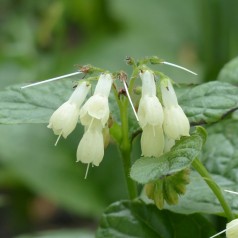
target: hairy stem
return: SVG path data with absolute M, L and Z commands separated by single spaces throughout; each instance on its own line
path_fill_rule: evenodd
M 209 173 L 200 161 L 200 160 L 196 158 L 193 162 L 192 164 L 193 166 L 196 170 L 203 178 L 204 180 L 213 192 L 219 201 L 221 205 L 222 206 L 228 220 L 230 221 L 234 219 L 235 218 L 228 203 L 227 202 L 220 188 L 213 179 Z

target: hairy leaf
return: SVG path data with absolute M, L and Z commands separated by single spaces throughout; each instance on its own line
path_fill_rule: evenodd
M 197 130 L 189 137 L 183 137 L 178 141 L 177 141 L 175 145 L 171 150 L 171 151 L 166 153 L 158 158 L 151 158 L 143 157 L 134 163 L 131 169 L 131 178 L 140 183 L 145 184 L 149 182 L 154 181 L 165 176 L 178 172 L 190 166 L 192 162 L 198 155 L 201 152 L 202 146 L 206 139 L 206 134 L 205 130 L 201 127 L 197 127 Z
M 228 83 L 213 81 L 214 82 L 209 82 L 195 87 L 188 91 L 179 98 L 179 102 L 181 105 L 189 120 L 192 125 L 206 124 L 213 123 L 220 120 L 228 113 L 238 108 L 238 88 Z

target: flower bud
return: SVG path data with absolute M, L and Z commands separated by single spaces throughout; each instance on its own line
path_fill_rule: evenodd
M 74 92 L 72 94 L 68 101 L 67 101 L 58 108 L 52 115 L 49 121 L 49 125 L 47 127 L 52 129 L 55 134 L 57 135 L 61 135 L 65 138 L 74 130 L 77 124 L 79 116 L 80 108 L 88 93 L 90 88 L 89 84 L 85 82 L 82 82 L 82 83 L 78 85 Z
M 164 119 L 163 128 L 165 133 L 168 137 L 173 139 L 176 140 L 180 139 L 181 136 L 189 136 L 190 125 L 188 119 L 182 109 L 178 104 L 177 98 L 175 92 L 171 83 L 169 79 L 163 79 L 161 83 L 161 90 L 164 108 Z

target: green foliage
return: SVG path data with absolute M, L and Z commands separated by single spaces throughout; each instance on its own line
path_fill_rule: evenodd
M 67 83 L 63 81 L 59 83 L 51 84 L 50 83 L 46 86 L 39 87 L 28 89 L 21 89 L 19 85 L 12 86 L 0 93 L 0 109 L 0 124 L 8 124 L 31 123 L 48 123 L 51 115 L 64 101 L 68 100 L 69 95 L 73 90 L 72 88 L 73 84 Z
M 238 180 L 237 173 L 238 173 L 237 168 L 238 164 L 237 160 L 238 150 L 238 139 L 237 135 L 238 127 L 238 121 L 230 119 L 218 123 L 211 126 L 207 129 L 208 135 L 207 141 L 203 149 L 203 152 L 201 156 L 202 161 L 207 168 L 215 182 L 219 185 L 222 191 L 226 189 L 234 191 L 237 191 L 237 184 Z M 175 206 L 166 207 L 173 211 L 181 213 L 189 214 L 197 212 L 201 213 L 218 214 L 224 214 L 219 202 L 204 181 L 197 172 L 193 171 L 190 176 L 190 183 L 187 187 L 186 194 L 180 198 L 179 204 Z M 236 195 L 231 194 L 224 192 L 224 194 L 234 213 L 238 214 L 237 203 L 238 200 Z
M 121 202 L 117 202 L 109 206 L 106 210 L 101 219 L 100 226 L 97 232 L 96 238 L 122 238 L 126 237 L 131 238 L 142 238 L 146 237 L 155 238 L 170 238 L 174 237 L 181 238 L 188 238 L 192 237 L 197 238 L 202 238 L 211 236 L 214 232 L 212 226 L 205 218 L 198 214 L 190 215 L 182 215 L 170 212 L 165 210 L 163 211 L 158 210 L 153 204 L 146 204 L 141 201 L 123 201 Z
M 131 175 L 132 179 L 133 179 L 139 183 L 146 184 L 146 183 L 156 181 L 156 180 L 180 171 L 190 166 L 192 162 L 199 154 L 201 152 L 202 146 L 205 142 L 206 138 L 206 134 L 205 130 L 201 127 L 197 127 L 196 131 L 189 137 L 183 137 L 178 141 L 176 143 L 174 147 L 168 152 L 164 154 L 158 158 L 151 158 L 143 157 L 136 161 L 133 165 L 131 169 Z
M 228 83 L 215 81 L 213 82 L 205 83 L 190 89 L 189 91 L 187 90 L 184 95 L 179 98 L 179 103 L 180 103 L 190 122 L 193 125 L 212 123 L 216 122 L 220 120 L 226 115 L 238 107 L 238 88 Z
M 1 79 L 0 84 L 2 88 L 11 84 L 17 84 L 0 93 L 0 124 L 12 124 L 8 127 L 1 125 L 0 150 L 0 182 L 4 194 L 2 206 L 11 206 L 11 200 L 16 199 L 21 207 L 21 200 L 11 194 L 15 184 L 22 184 L 38 195 L 46 197 L 58 205 L 80 215 L 95 216 L 110 202 L 124 198 L 125 194 L 120 161 L 115 148 L 109 148 L 109 152 L 98 170 L 94 169 L 84 182 L 85 167 L 74 165 L 75 150 L 82 132 L 78 131 L 79 136 L 71 135 L 67 141 L 60 142 L 59 146 L 53 149 L 54 140 L 44 126 L 35 124 L 47 123 L 52 112 L 66 100 L 72 91 L 73 83 L 60 82 L 20 91 L 20 82 L 37 81 L 76 70 L 72 65 L 89 63 L 108 69 L 128 69 L 122 60 L 127 55 L 138 57 L 145 55 L 159 54 L 163 58 L 194 69 L 200 76 L 194 77 L 176 69 L 164 66 L 165 73 L 176 81 L 201 82 L 204 74 L 207 80 L 214 80 L 221 65 L 237 52 L 237 14 L 234 0 L 229 4 L 224 4 L 220 1 L 213 2 L 192 0 L 186 0 L 183 5 L 177 1 L 129 1 L 123 0 L 111 2 L 104 0 L 76 1 L 55 1 L 45 0 L 36 2 L 28 0 L 16 1 L 3 0 L 1 4 L 0 43 L 0 69 Z M 224 189 L 237 190 L 237 142 L 236 137 L 238 130 L 235 120 L 224 121 L 219 127 L 221 119 L 237 108 L 237 88 L 229 84 L 237 85 L 237 58 L 225 66 L 219 75 L 220 82 L 213 82 L 188 89 L 179 99 L 181 105 L 187 114 L 192 125 L 218 123 L 207 128 L 209 137 L 201 158 L 218 184 Z M 178 234 L 182 237 L 208 237 L 216 232 L 208 232 L 210 225 L 199 215 L 185 216 L 165 211 L 158 211 L 155 206 L 142 204 L 136 213 L 130 202 L 124 202 L 121 210 L 116 208 L 109 214 L 104 215 L 116 216 L 111 229 L 100 226 L 99 236 L 102 230 L 111 237 L 122 234 L 124 238 L 132 227 L 138 237 L 143 237 L 139 232 L 149 237 L 147 233 L 160 237 L 157 233 L 164 234 L 160 229 L 165 224 L 167 237 L 173 237 Z M 178 205 L 167 207 L 179 213 L 190 213 L 199 212 L 213 214 L 223 214 L 221 206 L 204 181 L 196 172 L 192 171 L 186 194 L 180 198 Z M 67 237 L 76 236 L 87 237 L 88 233 L 60 230 L 54 234 L 51 232 L 22 237 Z M 237 213 L 237 195 L 225 194 L 235 213 Z M 121 137 L 118 119 L 111 129 L 111 134 L 119 141 Z M 130 135 L 138 131 L 138 125 L 132 113 L 130 113 Z M 198 9 L 202 9 L 202 17 L 204 24 L 200 27 L 196 27 L 201 24 L 200 13 Z M 35 125 L 19 126 L 13 124 L 33 123 Z M 12 232 L 19 233 L 14 227 L 10 227 Z M 113 116 L 119 113 L 113 110 Z M 3 211 L 1 222 L 5 218 Z M 122 228 L 124 220 L 127 225 Z M 216 228 L 221 231 L 224 226 Z M 136 154 L 141 153 L 137 149 Z

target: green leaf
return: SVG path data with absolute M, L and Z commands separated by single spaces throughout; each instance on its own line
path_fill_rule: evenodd
M 50 83 L 46 85 L 41 85 L 41 86 L 23 89 L 19 88 L 23 85 L 15 85 L 8 88 L 4 91 L 0 93 L 0 124 L 7 124 L 30 123 L 48 123 L 49 119 L 51 115 L 61 104 L 67 100 L 70 94 L 73 90 L 72 88 L 73 84 L 68 82 L 60 81 L 62 82 Z
M 188 91 L 179 98 L 179 102 L 192 125 L 206 124 L 213 123 L 220 120 L 228 113 L 238 108 L 238 88 L 228 83 L 213 81 L 214 82 L 209 82 L 195 87 Z
M 110 205 L 102 216 L 99 229 L 98 229 L 96 237 L 99 238 L 107 238 L 111 237 L 118 238 L 142 238 L 146 237 L 153 238 L 188 238 L 192 237 L 197 238 L 201 238 L 208 237 L 215 233 L 209 222 L 205 218 L 198 214 L 192 215 L 182 215 L 170 212 L 166 210 L 161 211 L 151 204 L 146 204 L 141 201 L 121 201 Z
M 201 151 L 203 145 L 206 139 L 206 134 L 205 130 L 201 127 L 197 127 L 195 132 L 189 137 L 182 137 L 180 140 L 176 142 L 175 146 L 171 150 L 171 151 L 166 153 L 158 158 L 151 158 L 143 157 L 136 161 L 133 165 L 131 169 L 131 178 L 140 183 L 145 184 L 149 182 L 155 181 L 163 177 L 180 171 L 190 166 L 192 162 L 198 155 Z
M 237 186 L 238 182 L 238 136 L 237 138 L 238 130 L 238 121 L 230 119 L 231 120 L 226 120 L 208 127 L 207 131 L 209 136 L 203 150 L 202 157 L 201 155 L 202 161 L 210 173 L 213 178 L 220 187 L 223 192 L 226 189 L 238 192 Z M 174 206 L 167 206 L 168 209 L 176 212 L 189 214 L 199 212 L 213 214 L 224 214 L 223 210 L 218 200 L 200 175 L 195 171 L 190 174 L 190 183 L 187 187 L 186 194 L 181 197 L 178 205 Z M 224 192 L 224 194 L 234 213 L 238 215 L 238 205 L 237 207 L 238 196 L 236 195 Z
M 221 70 L 218 76 L 218 80 L 222 82 L 226 82 L 237 85 L 238 81 L 238 56 L 227 63 Z

